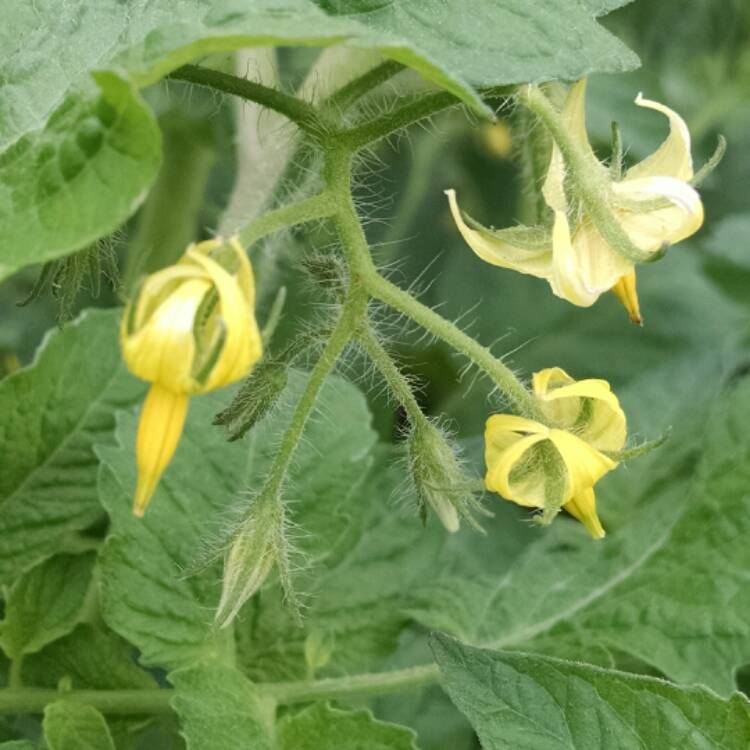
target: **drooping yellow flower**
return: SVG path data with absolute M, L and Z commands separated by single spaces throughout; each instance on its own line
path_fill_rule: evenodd
M 190 245 L 179 262 L 147 277 L 123 314 L 120 331 L 121 346 L 126 366 L 137 376 L 152 383 L 141 413 L 136 443 L 138 479 L 134 502 L 134 513 L 139 516 L 143 514 L 160 479 L 176 449 L 186 418 L 189 398 L 230 384 L 242 378 L 262 355 L 262 341 L 254 315 L 255 291 L 252 267 L 237 239 L 232 237 L 228 242 L 218 239 Z M 238 269 L 230 273 L 229 266 Z
M 610 246 L 603 238 L 594 218 L 588 215 L 566 182 L 566 172 L 571 168 L 555 142 L 542 192 L 551 213 L 552 230 L 520 226 L 497 231 L 483 227 L 460 211 L 454 191 L 446 191 L 453 217 L 463 237 L 478 256 L 487 262 L 548 280 L 554 294 L 579 306 L 589 307 L 606 291 L 613 290 L 636 322 L 641 323 L 633 261 Z M 636 105 L 659 111 L 668 118 L 671 132 L 654 153 L 628 170 L 620 179 L 613 179 L 610 171 L 598 161 L 589 143 L 585 126 L 585 79 L 572 85 L 560 116 L 561 124 L 584 156 L 585 177 L 600 193 L 612 215 L 634 247 L 645 254 L 655 254 L 695 233 L 703 223 L 703 208 L 699 195 L 689 183 L 693 176 L 689 132 L 682 118 L 668 107 L 637 95 Z
M 575 381 L 560 368 L 550 368 L 536 373 L 533 378 L 534 392 L 541 411 L 550 426 L 534 420 L 507 414 L 493 415 L 487 420 L 485 434 L 486 488 L 519 505 L 547 510 L 553 515 L 562 507 L 583 523 L 593 537 L 598 539 L 605 535 L 596 511 L 594 484 L 618 464 L 612 456 L 623 449 L 627 433 L 626 418 L 607 381 L 594 379 Z

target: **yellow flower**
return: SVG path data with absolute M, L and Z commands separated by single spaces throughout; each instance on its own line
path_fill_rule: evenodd
M 555 143 L 542 193 L 552 213 L 552 229 L 519 227 L 496 231 L 486 229 L 460 212 L 454 191 L 446 191 L 453 217 L 463 237 L 478 256 L 487 262 L 548 280 L 554 294 L 579 306 L 591 306 L 604 291 L 613 290 L 626 307 L 633 321 L 641 322 L 635 283 L 634 262 L 616 251 L 603 239 L 592 217 L 588 216 L 571 192 L 565 180 L 567 165 L 559 147 Z M 693 176 L 689 132 L 682 118 L 668 107 L 637 95 L 636 105 L 659 111 L 669 119 L 670 135 L 653 154 L 631 168 L 617 181 L 596 158 L 588 140 L 585 127 L 585 79 L 572 86 L 560 116 L 561 124 L 585 156 L 586 179 L 598 187 L 612 215 L 632 244 L 643 253 L 655 254 L 695 233 L 703 223 L 703 207 L 699 196 L 689 183 Z
M 134 514 L 143 515 L 160 478 L 176 450 L 186 417 L 189 398 L 230 384 L 243 377 L 262 355 L 262 342 L 254 315 L 255 289 L 251 265 L 237 238 L 232 238 L 226 243 L 220 239 L 190 245 L 178 263 L 146 277 L 134 299 L 125 309 L 120 328 L 121 347 L 126 365 L 137 376 L 152 383 L 141 413 L 136 443 L 138 480 L 134 502 Z M 231 274 L 223 265 L 231 263 L 238 270 Z
M 561 506 L 583 523 L 594 538 L 601 538 L 605 534 L 596 512 L 594 484 L 618 464 L 611 456 L 623 448 L 627 433 L 626 418 L 607 381 L 594 379 L 575 381 L 560 368 L 551 368 L 535 373 L 533 380 L 534 392 L 542 413 L 551 426 L 529 419 L 512 415 L 493 415 L 487 420 L 485 434 L 486 488 L 519 505 L 544 509 L 553 517 Z

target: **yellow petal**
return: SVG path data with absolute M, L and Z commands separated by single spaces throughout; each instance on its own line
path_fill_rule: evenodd
M 595 494 L 593 488 L 589 488 L 584 490 L 574 497 L 562 507 L 584 525 L 594 539 L 600 539 L 605 536 L 605 532 L 601 524 L 596 511 L 596 505 Z
M 595 229 L 587 224 L 580 228 L 572 239 L 567 217 L 564 212 L 556 212 L 553 229 L 553 257 L 552 276 L 550 283 L 554 294 L 578 306 L 587 307 L 592 305 L 602 293 L 610 289 L 617 279 L 631 267 L 629 261 L 614 253 L 598 234 Z
M 492 415 L 487 421 L 485 432 L 485 459 L 487 470 L 485 485 L 491 491 L 496 492 L 509 500 L 528 507 L 544 507 L 544 475 L 541 471 L 526 476 L 522 482 L 512 482 L 510 475 L 517 463 L 523 459 L 525 453 L 536 444 L 547 439 L 548 429 L 543 425 L 535 421 L 512 415 Z
M 620 278 L 611 290 L 617 297 L 623 305 L 628 313 L 630 321 L 640 326 L 643 326 L 643 319 L 640 311 L 636 285 L 636 272 L 634 270 Z
M 501 453 L 493 466 L 488 464 L 485 484 L 488 490 L 498 493 L 506 499 L 526 507 L 544 507 L 546 499 L 545 494 L 545 477 L 543 471 L 532 472 L 519 481 L 511 481 L 511 473 L 518 463 L 533 446 L 547 439 L 547 435 L 537 434 L 524 437 L 520 437 Z
M 552 423 L 560 425 L 574 425 L 580 413 L 580 399 L 551 400 L 546 397 L 548 393 L 561 387 L 575 382 L 573 378 L 560 368 L 547 368 L 533 374 L 532 383 L 535 395 L 540 402 L 540 406 L 545 416 Z
M 177 393 L 189 394 L 195 392 L 195 384 L 192 376 L 195 354 L 194 326 L 196 313 L 211 285 L 207 280 L 192 278 L 183 282 L 165 298 L 140 329 L 129 335 L 125 332 L 121 342 L 124 359 L 128 367 L 136 376 L 153 383 L 159 383 Z
M 552 429 L 549 433 L 549 438 L 559 452 L 567 470 L 567 486 L 565 494 L 565 498 L 572 498 L 587 489 L 593 487 L 595 483 L 616 466 L 616 462 L 612 460 L 580 438 L 564 430 Z
M 148 276 L 139 290 L 133 304 L 129 305 L 123 320 L 132 322 L 132 330 L 138 330 L 166 298 L 173 291 L 185 280 L 206 278 L 201 269 L 181 264 L 177 264 L 156 272 Z
M 550 273 L 551 253 L 551 248 L 545 248 L 541 250 L 532 250 L 514 245 L 497 238 L 492 238 L 475 229 L 471 228 L 464 220 L 458 205 L 454 189 L 446 191 L 452 216 L 463 238 L 475 253 L 484 261 L 497 266 L 514 270 L 541 278 L 548 278 Z
M 631 168 L 625 175 L 625 180 L 654 176 L 664 176 L 676 178 L 685 181 L 692 179 L 693 175 L 693 167 L 691 153 L 691 141 L 688 129 L 683 119 L 678 114 L 668 107 L 657 102 L 643 98 L 640 92 L 634 102 L 639 106 L 649 108 L 660 112 L 668 118 L 670 126 L 670 134 L 655 152 L 645 159 Z
M 694 234 L 702 225 L 704 216 L 703 207 L 700 197 L 696 191 L 685 182 L 671 177 L 650 177 L 639 179 L 634 179 L 612 184 L 613 190 L 617 195 L 630 201 L 641 202 L 647 205 L 661 199 L 671 205 L 642 212 L 633 210 L 617 209 L 618 221 L 636 246 L 647 252 L 655 252 L 667 245 L 674 244 Z
M 579 291 L 579 299 L 588 301 L 589 306 L 602 294 L 611 289 L 621 277 L 632 270 L 633 262 L 613 251 L 602 238 L 598 230 L 585 218 L 576 230 L 570 247 L 562 247 L 560 251 L 560 274 L 564 268 L 562 259 L 564 256 L 567 263 L 567 275 L 576 279 L 576 287 Z M 574 301 L 568 296 L 560 295 L 569 300 Z
M 182 432 L 187 412 L 189 398 L 185 395 L 175 393 L 155 382 L 151 387 L 144 402 L 141 412 L 136 441 L 136 452 L 138 476 L 133 508 L 133 513 L 137 516 L 143 515 L 158 484 L 161 476 L 174 454 Z
M 224 341 L 216 362 L 212 368 L 205 383 L 199 388 L 198 392 L 206 392 L 230 384 L 243 377 L 254 363 L 259 360 L 262 352 L 262 342 L 253 311 L 248 302 L 239 283 L 215 261 L 204 255 L 189 251 L 190 257 L 203 267 L 213 283 L 219 298 L 219 312 L 223 326 Z
M 533 374 L 534 392 L 546 417 L 552 422 L 570 431 L 597 450 L 614 452 L 622 449 L 627 437 L 627 422 L 618 400 L 607 381 L 600 379 L 588 379 L 576 381 L 560 368 L 550 368 Z

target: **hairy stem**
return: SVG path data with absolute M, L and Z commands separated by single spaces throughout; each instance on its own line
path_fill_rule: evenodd
M 420 96 L 392 111 L 360 125 L 355 126 L 343 132 L 341 137 L 350 149 L 357 150 L 377 141 L 387 137 L 406 127 L 454 106 L 458 106 L 461 102 L 455 95 L 446 91 L 439 91 Z
M 417 300 L 412 295 L 393 284 L 379 274 L 372 274 L 366 279 L 367 288 L 371 295 L 413 320 L 430 333 L 449 344 L 452 348 L 465 356 L 489 376 L 519 414 L 545 422 L 533 397 L 507 366 L 498 359 L 486 348 L 461 330 L 457 326 Z
M 344 111 L 365 95 L 402 71 L 404 66 L 400 63 L 393 60 L 387 60 L 355 78 L 337 90 L 324 102 L 323 107 L 335 111 Z
M 301 99 L 255 82 L 208 68 L 192 65 L 185 65 L 169 74 L 169 78 L 209 87 L 256 103 L 280 113 L 296 124 L 300 129 L 314 136 L 319 136 L 326 131 L 327 127 L 316 108 Z
M 272 210 L 252 220 L 239 230 L 240 241 L 245 247 L 274 232 L 292 226 L 325 218 L 331 215 L 335 208 L 328 193 L 323 192 L 304 200 Z
M 337 322 L 321 354 L 311 372 L 304 390 L 296 406 L 289 424 L 283 436 L 279 450 L 269 471 L 262 493 L 267 497 L 279 493 L 293 455 L 302 435 L 324 381 L 334 368 L 340 356 L 355 332 L 364 314 L 366 306 L 366 298 L 360 293 L 354 292 L 344 304 Z
M 377 337 L 373 330 L 368 326 L 362 326 L 357 336 L 357 341 L 363 350 L 378 370 L 390 389 L 404 409 L 412 425 L 426 423 L 427 419 L 423 413 L 416 399 L 408 381 Z

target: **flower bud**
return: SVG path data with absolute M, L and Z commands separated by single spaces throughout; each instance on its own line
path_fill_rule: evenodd
M 283 527 L 283 508 L 278 497 L 268 498 L 260 496 L 252 506 L 250 513 L 233 535 L 231 544 L 225 556 L 221 595 L 215 617 L 215 623 L 221 629 L 231 623 L 241 608 L 262 586 L 275 563 L 282 562 L 286 559 L 286 555 L 282 553 L 285 546 Z
M 256 366 L 251 375 L 242 385 L 230 405 L 214 417 L 214 424 L 222 425 L 228 429 L 231 441 L 241 438 L 268 414 L 287 385 L 289 367 L 285 362 L 263 361 Z
M 189 397 L 229 385 L 244 376 L 262 354 L 262 343 L 254 315 L 254 281 L 250 262 L 235 237 L 225 243 L 220 239 L 190 245 L 178 263 L 148 276 L 123 314 L 120 335 L 123 358 L 131 372 L 152 384 L 141 414 L 136 447 L 139 475 L 134 507 L 136 515 L 143 514 L 164 470 L 174 454 L 186 416 Z
M 448 532 L 456 532 L 459 528 L 461 515 L 473 522 L 471 510 L 479 510 L 479 506 L 473 495 L 471 479 L 467 476 L 455 451 L 440 428 L 427 420 L 412 427 L 407 443 L 409 460 L 409 468 L 412 480 L 422 512 L 429 508 L 436 514 Z

